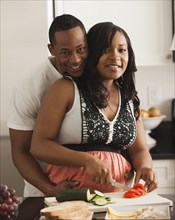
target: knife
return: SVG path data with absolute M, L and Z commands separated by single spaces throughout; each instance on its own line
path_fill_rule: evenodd
M 125 189 L 123 190 L 127 191 L 131 188 L 130 187 L 126 186 L 125 185 L 118 182 L 114 180 L 113 179 L 111 185 L 121 189 Z

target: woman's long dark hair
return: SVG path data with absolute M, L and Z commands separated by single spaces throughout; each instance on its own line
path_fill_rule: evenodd
M 87 60 L 87 64 L 84 73 L 82 74 L 79 86 L 80 86 L 80 89 L 90 101 L 100 108 L 105 108 L 107 105 L 107 100 L 109 93 L 102 83 L 100 76 L 97 69 L 97 65 L 101 56 L 105 50 L 111 45 L 112 40 L 114 36 L 117 31 L 123 33 L 126 39 L 128 47 L 129 57 L 128 65 L 126 70 L 124 74 L 120 78 L 116 80 L 116 82 L 120 88 L 122 96 L 123 96 L 122 103 L 123 106 L 126 106 L 126 103 L 130 100 L 132 100 L 134 104 L 134 113 L 137 120 L 140 114 L 139 108 L 140 102 L 135 87 L 135 72 L 137 71 L 135 61 L 135 56 L 131 44 L 130 40 L 126 32 L 121 28 L 115 25 L 111 22 L 103 22 L 95 25 L 90 29 L 87 35 L 89 54 Z

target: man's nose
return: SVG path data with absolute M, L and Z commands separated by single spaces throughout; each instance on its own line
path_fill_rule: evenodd
M 70 62 L 75 63 L 79 62 L 81 58 L 80 59 L 80 55 L 75 52 L 73 52 L 70 57 Z

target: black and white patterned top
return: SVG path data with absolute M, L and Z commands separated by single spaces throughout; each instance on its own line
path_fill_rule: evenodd
M 82 142 L 83 144 L 87 143 L 98 144 L 98 145 L 102 144 L 116 146 L 117 149 L 125 150 L 126 149 L 133 143 L 136 137 L 136 125 L 135 118 L 133 114 L 132 107 L 131 103 L 127 103 L 126 107 L 121 106 L 121 95 L 119 95 L 119 107 L 115 117 L 112 121 L 109 121 L 99 108 L 91 104 L 88 100 L 84 98 L 82 94 L 80 92 L 80 100 L 82 111 Z

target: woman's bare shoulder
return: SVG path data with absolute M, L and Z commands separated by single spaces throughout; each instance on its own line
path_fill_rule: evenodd
M 63 78 L 54 82 L 54 83 L 49 89 L 46 93 L 44 97 L 43 98 L 43 103 L 47 103 L 44 105 L 49 106 L 47 105 L 54 106 L 61 106 L 66 108 L 64 109 L 70 109 L 73 103 L 75 91 L 75 87 L 73 82 L 72 79 L 67 78 Z
M 66 92 L 68 95 L 69 91 L 72 92 L 74 91 L 74 85 L 72 79 L 68 78 L 61 78 L 54 82 L 54 84 L 50 87 L 49 92 L 52 91 L 50 92 L 56 91 L 54 92 L 59 92 L 63 93 L 61 92 Z
M 54 84 L 53 85 L 53 86 L 58 87 L 65 87 L 63 86 L 72 87 L 73 85 L 73 80 L 70 78 L 66 77 L 64 78 L 63 78 L 56 80 Z

